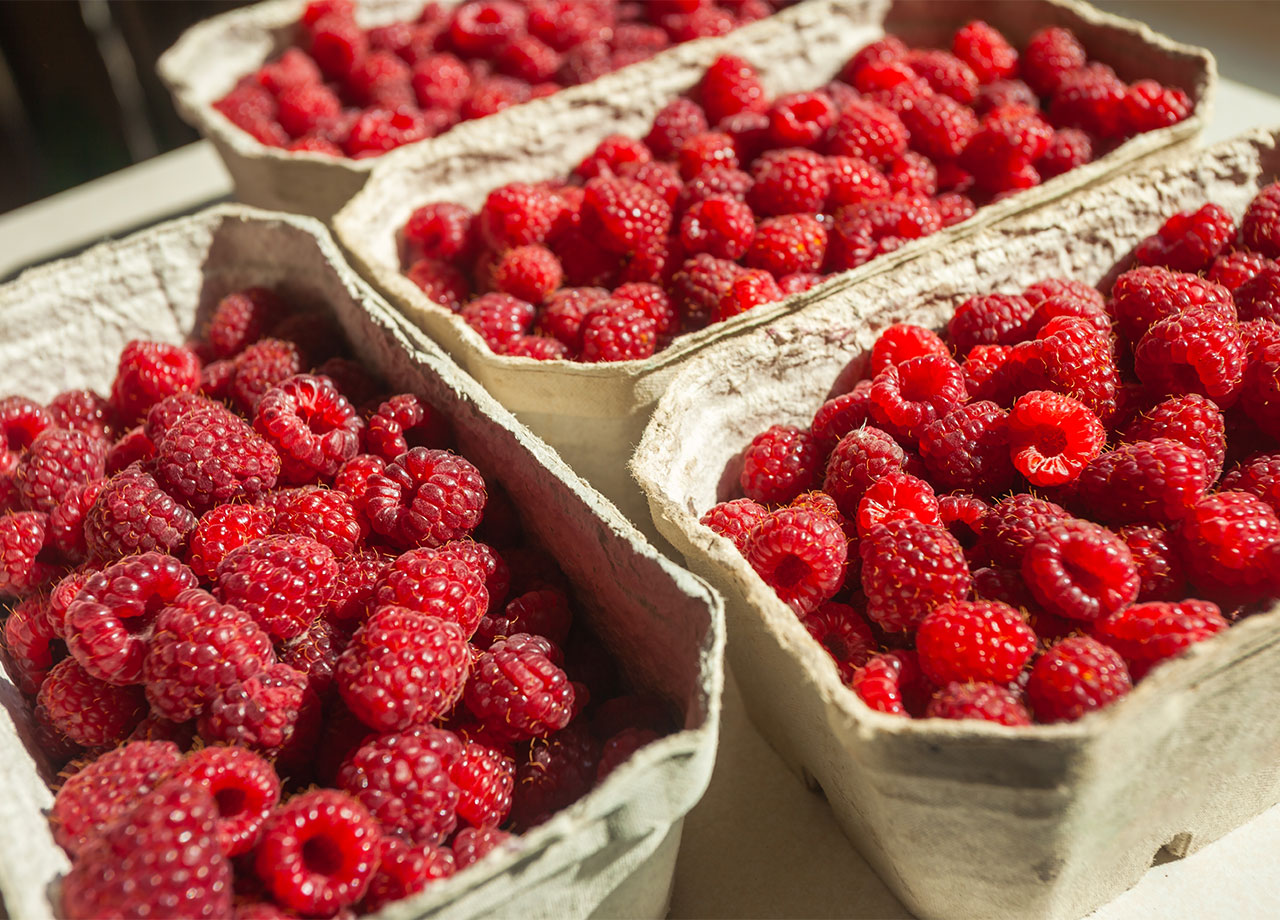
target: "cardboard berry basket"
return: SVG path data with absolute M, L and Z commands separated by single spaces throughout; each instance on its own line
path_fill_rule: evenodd
M 715 756 L 722 681 L 723 614 L 720 600 L 703 582 L 665 560 L 609 505 L 429 342 L 400 318 L 345 266 L 325 229 L 314 220 L 225 205 L 96 247 L 75 258 L 31 270 L 0 289 L 4 334 L 0 347 L 0 393 L 23 393 L 41 401 L 70 386 L 108 390 L 122 345 L 136 336 L 180 343 L 225 293 L 249 285 L 273 286 L 300 304 L 331 309 L 359 355 L 395 388 L 416 393 L 451 418 L 459 450 L 512 495 L 528 532 L 553 554 L 576 588 L 581 613 L 637 689 L 658 694 L 679 714 L 679 730 L 643 748 L 580 801 L 469 869 L 381 912 L 383 917 L 475 917 L 499 912 L 533 917 L 664 916 L 684 817 L 705 789 Z M 48 767 L 31 743 L 30 708 L 7 675 L 0 675 L 0 787 L 0 825 L 0 889 L 9 918 L 57 917 L 56 880 L 69 864 L 48 830 Z
M 1177 211 L 1216 201 L 1238 218 L 1257 190 L 1280 175 L 1280 133 L 1247 136 L 1190 156 L 1172 157 L 976 235 L 704 353 L 688 364 L 663 396 L 631 464 L 662 534 L 683 553 L 688 565 L 725 595 L 730 630 L 729 655 L 751 717 L 793 770 L 824 793 L 846 834 L 908 908 L 922 918 L 1078 918 L 1135 884 L 1154 861 L 1191 853 L 1280 801 L 1280 724 L 1272 714 L 1280 702 L 1280 608 L 1250 617 L 1150 674 L 1127 698 L 1078 722 L 1011 728 L 987 723 L 905 719 L 870 710 L 842 681 L 829 655 L 728 541 L 698 523 L 710 505 L 734 496 L 743 449 L 770 424 L 806 425 L 836 380 L 861 377 L 880 329 L 901 321 L 940 329 L 963 300 L 974 293 L 1019 291 L 1034 281 L 1057 275 L 1106 286 L 1133 246 Z
M 635 521 L 648 521 L 645 503 L 624 468 L 656 402 L 678 369 L 693 355 L 711 345 L 771 322 L 774 318 L 845 291 L 861 281 L 1007 217 L 1049 201 L 1118 170 L 1147 155 L 1197 134 L 1205 120 L 1216 73 L 1209 53 L 1172 42 L 1141 25 L 1068 0 L 1030 0 L 1014 3 L 926 0 L 810 0 L 724 38 L 692 43 L 583 87 L 460 126 L 435 141 L 387 154 L 375 167 L 368 183 L 334 219 L 335 232 L 355 265 L 394 304 L 437 341 L 499 400 Z M 430 201 L 454 201 L 477 210 L 490 190 L 513 181 L 537 182 L 565 175 L 608 134 L 642 137 L 663 105 L 696 85 L 707 65 L 729 47 L 756 66 L 769 94 L 813 89 L 831 80 L 857 50 L 891 30 L 914 46 L 948 46 L 955 29 L 974 18 L 985 18 L 1017 44 L 1048 24 L 1073 28 L 1093 57 L 1113 66 L 1121 77 L 1135 79 L 1141 74 L 1184 88 L 1196 102 L 1195 112 L 1184 123 L 1133 137 L 1098 160 L 981 209 L 970 220 L 907 245 L 805 292 L 682 336 L 649 359 L 597 365 L 496 355 L 463 320 L 430 300 L 399 268 L 396 233 L 415 208 Z

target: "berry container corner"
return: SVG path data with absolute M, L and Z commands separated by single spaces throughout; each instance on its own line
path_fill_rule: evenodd
M 770 424 L 806 424 L 842 371 L 862 368 L 881 329 L 901 321 L 939 329 L 970 294 L 1020 289 L 1047 276 L 1065 276 L 1107 287 L 1134 247 L 1174 212 L 1215 200 L 1238 218 L 1256 191 L 1280 175 L 1279 132 L 1252 134 L 1191 155 L 1174 155 L 992 228 L 712 350 L 691 361 L 663 396 L 631 463 L 659 529 L 683 554 L 691 570 L 709 580 L 726 598 L 731 668 L 753 679 L 740 682 L 750 717 L 793 770 L 825 795 L 844 831 L 901 901 L 921 918 L 1078 918 L 1136 884 L 1156 858 L 1182 858 L 1280 802 L 1280 726 L 1273 714 L 1280 701 L 1280 608 L 1254 615 L 1154 672 L 1123 701 L 1074 723 L 1019 728 L 935 719 L 917 722 L 872 711 L 842 683 L 833 661 L 728 541 L 697 522 L 704 510 L 731 495 L 745 446 Z
M 0 312 L 6 320 L 0 392 L 21 392 L 43 400 L 68 387 L 108 388 L 121 346 L 135 336 L 181 343 L 226 292 L 250 285 L 274 286 L 302 305 L 328 305 L 360 357 L 400 390 L 413 392 L 451 417 L 461 449 L 524 510 L 525 527 L 552 553 L 578 590 L 584 614 L 598 636 L 616 655 L 634 686 L 664 697 L 681 716 L 680 730 L 642 749 L 592 793 L 473 867 L 381 912 L 383 917 L 477 917 L 501 911 L 530 917 L 665 916 L 684 816 L 700 798 L 710 778 L 718 732 L 724 633 L 722 603 L 704 583 L 663 559 L 617 512 L 350 271 L 325 229 L 313 219 L 222 205 L 94 248 L 78 256 L 33 269 L 0 289 Z M 45 815 L 52 801 L 47 767 L 33 745 L 30 708 L 6 673 L 0 673 L 0 786 L 0 821 L 13 831 L 0 838 L 0 890 L 7 916 L 32 920 L 56 917 L 56 881 L 69 864 L 49 832 Z
M 461 125 L 437 139 L 388 154 L 380 160 L 363 189 L 334 218 L 335 233 L 357 269 L 502 403 L 652 536 L 646 503 L 624 466 L 663 391 L 688 359 L 707 347 L 766 325 L 779 316 L 841 293 L 862 281 L 1013 215 L 1044 204 L 1124 168 L 1142 158 L 1194 137 L 1206 122 L 1217 72 L 1209 52 L 1171 41 L 1139 23 L 1107 14 L 1074 0 L 1028 0 L 1014 4 L 988 0 L 805 0 L 794 7 L 723 37 L 691 42 L 589 84 Z M 1048 24 L 1072 28 L 1094 55 L 1128 80 L 1142 74 L 1184 88 L 1197 107 L 1186 121 L 1131 138 L 1100 159 L 979 210 L 974 218 L 898 249 L 809 290 L 686 335 L 649 359 L 595 365 L 495 355 L 463 320 L 430 300 L 399 268 L 396 233 L 416 207 L 429 201 L 454 201 L 477 209 L 491 190 L 510 181 L 537 182 L 566 174 L 608 134 L 644 135 L 659 109 L 697 84 L 706 67 L 723 52 L 741 55 L 756 67 L 768 92 L 775 94 L 811 89 L 832 79 L 854 52 L 890 31 L 921 45 L 949 44 L 951 32 L 973 18 L 984 18 L 1018 43 Z

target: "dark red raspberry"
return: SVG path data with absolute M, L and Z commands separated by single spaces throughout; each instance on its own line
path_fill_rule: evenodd
M 1040 95 L 1050 95 L 1058 89 L 1065 77 L 1084 66 L 1087 58 L 1086 52 L 1076 37 L 1068 28 L 1051 27 L 1040 30 L 1032 35 L 1021 57 L 1021 75 Z
M 932 158 L 953 158 L 958 157 L 978 130 L 979 124 L 971 109 L 947 95 L 940 94 L 919 100 L 916 104 L 902 111 L 901 120 L 908 132 L 910 145 L 913 150 Z
M 542 636 L 558 646 L 562 646 L 567 639 L 572 623 L 572 615 L 567 598 L 563 592 L 553 588 L 544 588 L 522 594 L 510 601 L 500 614 L 491 614 L 483 617 L 471 642 L 478 648 L 489 648 L 496 639 L 524 633 Z
M 327 603 L 338 568 L 332 549 L 306 536 L 289 534 L 273 536 L 245 544 L 228 552 L 218 564 L 216 594 L 221 602 L 233 604 L 252 616 L 274 639 L 289 639 L 303 633 Z
M 541 303 L 560 286 L 564 276 L 563 270 L 555 254 L 542 245 L 533 244 L 508 250 L 498 261 L 493 273 L 493 284 L 497 291 L 508 294 L 531 303 Z
M 343 700 L 363 722 L 378 731 L 400 731 L 431 722 L 447 713 L 462 693 L 471 665 L 471 656 L 463 629 L 453 622 L 399 607 L 383 607 L 376 611 L 357 632 L 339 660 L 336 677 Z
M 304 915 L 330 916 L 360 900 L 376 870 L 380 836 L 377 823 L 364 806 L 345 793 L 330 789 L 314 789 L 294 796 L 276 809 L 264 823 L 254 861 L 256 873 L 277 904 Z
M 316 487 L 305 487 L 279 491 L 266 496 L 260 507 L 273 516 L 270 534 L 301 534 L 327 546 L 337 558 L 353 552 L 362 540 L 362 520 L 351 500 L 344 492 Z
M 696 178 L 701 172 L 710 169 L 736 169 L 740 166 L 733 139 L 730 135 L 720 132 L 708 131 L 693 136 L 684 142 L 677 152 L 677 162 L 680 177 L 686 181 Z
M 209 700 L 198 721 L 200 736 L 210 743 L 222 743 L 248 748 L 276 761 L 284 771 L 294 770 L 309 761 L 320 730 L 321 702 L 305 675 L 285 663 L 274 663 L 255 675 L 231 684 Z
M 1274 182 L 1259 191 L 1247 208 L 1241 222 L 1241 240 L 1244 246 L 1270 258 L 1280 258 L 1280 182 Z
M 1280 515 L 1280 453 L 1251 455 L 1222 478 L 1221 491 L 1238 491 L 1249 492 L 1262 498 Z
M 474 253 L 477 243 L 474 225 L 475 218 L 469 209 L 461 205 L 449 202 L 433 202 L 420 207 L 411 214 L 401 231 L 405 244 L 427 258 L 448 262 L 452 260 L 465 261 Z
M 801 617 L 801 621 L 810 634 L 828 653 L 836 664 L 842 683 L 848 683 L 856 670 L 864 665 L 875 654 L 876 642 L 870 627 L 854 608 L 846 604 L 829 601 Z
M 43 559 L 44 551 L 49 544 L 48 527 L 48 516 L 41 512 L 17 512 L 0 516 L 0 595 L 21 595 L 37 587 L 54 576 L 56 569 Z
M 755 233 L 755 223 L 752 211 L 746 204 L 734 198 L 723 196 L 712 196 L 693 205 L 682 217 L 680 229 L 681 242 L 687 256 L 691 256 L 704 251 L 718 258 L 737 259 L 745 254 Z
M 1153 80 L 1143 79 L 1129 86 L 1124 103 L 1124 118 L 1127 132 L 1140 133 L 1170 126 L 1186 119 L 1194 108 L 1185 91 L 1174 87 L 1166 87 Z
M 773 426 L 754 439 L 744 455 L 740 483 L 744 496 L 762 504 L 785 504 L 801 493 L 816 487 L 822 460 L 817 447 L 809 432 L 790 426 Z
M 657 344 L 656 321 L 644 311 L 625 302 L 611 299 L 606 301 L 586 314 L 581 327 L 582 339 L 581 361 L 590 362 L 603 362 L 641 360 L 653 355 Z
M 379 843 L 378 868 L 370 883 L 362 903 L 363 910 L 370 913 L 379 911 L 383 906 L 409 897 L 423 890 L 432 882 L 449 877 L 456 872 L 453 854 L 448 848 L 425 844 L 413 846 L 397 837 L 383 836 Z
M 20 457 L 15 474 L 19 494 L 25 507 L 35 511 L 50 512 L 58 505 L 72 488 L 103 477 L 107 443 L 91 435 L 71 429 L 49 428 L 36 437 Z
M 232 358 L 261 338 L 289 312 L 289 307 L 278 295 L 264 288 L 254 287 L 228 294 L 219 301 L 209 322 L 205 336 L 216 358 Z
M 1264 432 L 1272 438 L 1280 440 L 1280 344 L 1270 344 L 1256 349 L 1250 358 L 1241 385 L 1240 402 L 1245 414 Z
M 1163 266 L 1178 272 L 1198 273 L 1207 269 L 1236 236 L 1236 226 L 1229 213 L 1219 205 L 1209 203 L 1194 211 L 1182 211 L 1167 219 L 1156 234 L 1144 239 L 1134 250 L 1135 259 L 1141 264 Z
M 1139 602 L 1176 600 L 1185 596 L 1186 582 L 1185 567 L 1175 548 L 1170 529 L 1152 525 L 1130 525 L 1119 529 L 1118 534 L 1128 547 L 1138 570 L 1141 585 L 1137 598 Z
M 744 498 L 716 504 L 701 516 L 700 522 L 718 534 L 731 540 L 739 551 L 743 553 L 750 530 L 768 514 L 768 510 L 750 499 Z
M 1239 396 L 1245 364 L 1244 345 L 1235 321 L 1205 309 L 1192 309 L 1180 314 L 1167 316 L 1152 325 L 1138 343 L 1134 353 L 1135 370 L 1140 380 L 1154 391 L 1170 395 L 1197 393 L 1207 396 L 1222 406 L 1229 406 Z
M 534 305 L 508 294 L 490 293 L 476 298 L 464 307 L 461 316 L 465 322 L 479 333 L 491 350 L 502 354 L 513 339 L 529 330 L 535 315 Z
M 304 359 L 297 345 L 278 338 L 265 338 L 249 346 L 234 359 L 235 371 L 229 386 L 230 394 L 239 411 L 251 413 L 259 400 L 267 391 L 303 370 Z
M 9 671 L 23 693 L 33 696 L 37 693 L 51 667 L 65 656 L 47 615 L 47 600 L 40 595 L 31 595 L 13 607 L 3 626 L 3 647 L 8 653 Z
M 195 516 L 161 488 L 150 474 L 131 468 L 114 476 L 107 481 L 85 518 L 86 547 L 91 555 L 104 560 L 112 560 L 128 554 L 156 550 L 179 554 L 196 522 Z
M 216 831 L 222 853 L 229 857 L 246 853 L 253 848 L 263 824 L 280 800 L 280 781 L 272 764 L 251 751 L 239 747 L 215 746 L 194 751 L 185 757 L 174 773 L 176 778 L 204 786 L 212 795 L 217 806 Z
M 722 298 L 730 291 L 733 281 L 744 269 L 730 260 L 718 259 L 703 252 L 686 261 L 672 279 L 670 291 L 678 309 L 694 322 L 707 320 L 716 310 Z
M 358 413 L 341 394 L 329 378 L 298 373 L 265 393 L 258 402 L 254 414 L 254 428 L 280 455 L 282 480 L 295 484 L 314 482 L 317 477 L 331 478 L 344 463 L 358 453 L 363 423 Z
M 144 666 L 147 699 L 153 711 L 175 722 L 184 722 L 197 716 L 209 701 L 234 684 L 254 676 L 276 662 L 270 639 L 248 614 L 230 605 L 220 604 L 207 592 L 192 589 L 179 595 L 156 616 Z
M 708 121 L 714 124 L 729 116 L 745 111 L 763 112 L 768 108 L 767 96 L 754 68 L 742 58 L 729 55 L 721 55 L 707 69 L 697 89 L 697 95 Z
M 188 392 L 169 396 L 157 403 L 148 411 L 143 427 L 143 433 L 157 446 L 167 433 L 179 420 L 197 411 L 212 410 L 238 420 L 236 416 L 219 403 L 198 393 Z
M 567 676 L 554 661 L 559 652 L 546 638 L 525 634 L 518 634 L 498 641 L 476 659 L 473 674 L 465 689 L 464 700 L 468 710 L 492 730 L 514 740 L 544 736 L 567 725 L 572 714 L 575 692 Z
M 271 531 L 272 514 L 258 507 L 249 505 L 227 504 L 212 508 L 200 518 L 191 534 L 185 560 L 195 573 L 205 579 L 211 580 L 215 577 L 218 565 L 228 552 L 247 543 L 267 537 Z
M 1018 398 L 1008 416 L 1007 427 L 1010 450 L 1014 466 L 1035 486 L 1056 486 L 1075 480 L 1090 461 L 1099 454 L 1106 442 L 1107 432 L 1096 416 L 1077 400 L 1051 391 L 1033 391 Z
M 53 667 L 40 688 L 36 703 L 44 708 L 55 727 L 74 742 L 89 748 L 114 744 L 124 739 L 147 713 L 141 687 L 112 685 L 93 677 L 75 659 L 67 658 Z
M 973 20 L 958 30 L 953 37 L 952 46 L 953 53 L 968 65 L 981 83 L 986 84 L 1012 77 L 1017 72 L 1018 54 L 998 30 L 981 20 Z
M 518 183 L 512 183 L 490 192 L 476 218 L 476 224 L 481 235 L 490 246 L 499 250 L 545 241 L 561 209 L 559 201 L 546 188 Z
M 488 609 L 489 597 L 482 570 L 476 560 L 466 559 L 448 551 L 449 543 L 440 549 L 421 548 L 405 552 L 386 567 L 373 588 L 373 604 L 377 607 L 393 605 L 455 623 L 462 629 L 465 638 L 469 638 Z
M 958 307 L 947 327 L 947 337 L 956 355 L 966 356 L 977 345 L 1011 345 L 1026 339 L 1035 307 L 1022 295 L 991 294 L 971 297 Z
M 564 344 L 554 339 L 536 335 L 520 335 L 511 340 L 505 352 L 508 356 L 531 358 L 535 360 L 570 360 L 572 356 Z
M 763 219 L 758 226 L 745 257 L 745 263 L 749 266 L 769 271 L 775 278 L 798 272 L 816 272 L 822 267 L 827 245 L 827 231 L 817 219 L 807 214 L 790 214 Z
M 995 504 L 984 520 L 981 549 L 995 564 L 1009 568 L 1020 568 L 1026 551 L 1038 534 L 1053 523 L 1070 519 L 1070 515 L 1060 506 L 1024 493 L 1020 493 L 1008 497 Z
M 200 381 L 200 362 L 192 352 L 185 348 L 164 343 L 134 340 L 125 345 L 119 360 L 117 374 L 112 384 L 111 402 L 123 421 L 130 424 L 142 418 L 150 407 L 165 397 L 176 393 L 195 390 Z
M 888 434 L 876 428 L 867 426 L 854 431 L 844 437 L 833 450 L 828 461 L 822 489 L 836 500 L 842 514 L 851 518 L 856 516 L 859 502 L 868 486 L 887 473 L 902 470 L 905 457 L 903 450 Z
M 572 804 L 591 789 L 597 775 L 600 752 L 599 745 L 582 720 L 545 738 L 536 738 L 528 747 L 527 759 L 518 764 L 509 825 L 516 829 L 524 830 L 542 823 L 558 811 Z M 467 839 L 469 829 L 463 829 L 454 840 L 455 853 L 459 853 L 460 842 Z
M 763 269 L 756 268 L 742 271 L 735 276 L 713 311 L 711 317 L 711 323 L 721 322 L 760 306 L 782 299 L 784 295 L 773 274 Z
M 597 769 L 597 782 L 601 782 L 618 767 L 627 761 L 639 749 L 661 738 L 660 734 L 652 730 L 641 728 L 628 728 L 606 740 L 602 746 L 600 759 Z
M 1280 266 L 1273 265 L 1261 268 L 1253 278 L 1241 284 L 1234 290 L 1233 295 L 1239 317 L 1243 321 L 1263 319 L 1275 323 L 1280 323 Z
M 1010 726 L 1025 726 L 1031 724 L 1031 717 L 1020 695 L 1007 687 L 989 683 L 970 683 L 951 682 L 936 692 L 930 700 L 924 716 L 928 718 L 963 719 L 977 719 Z
M 470 284 L 464 275 L 450 264 L 434 259 L 424 258 L 413 262 L 405 272 L 406 276 L 425 293 L 430 300 L 455 312 L 460 312 L 465 304 L 471 297 L 472 292 Z
M 551 336 L 565 345 L 571 353 L 580 352 L 582 343 L 582 322 L 586 315 L 609 298 L 609 292 L 599 288 L 563 288 L 551 296 L 547 305 L 540 309 L 537 320 L 539 334 Z
M 367 807 L 385 833 L 398 835 L 410 843 L 440 845 L 456 828 L 460 790 L 450 777 L 450 769 L 464 757 L 462 742 L 451 732 L 428 725 L 400 734 L 383 734 L 368 739 L 347 759 L 338 772 L 337 785 Z
M 334 695 L 329 692 L 334 686 L 334 673 L 338 659 L 349 639 L 349 633 L 346 627 L 338 623 L 327 614 L 313 621 L 306 632 L 284 644 L 280 651 L 279 660 L 302 674 L 310 687 L 324 703 Z
M 920 669 L 915 651 L 895 651 L 878 654 L 853 673 L 848 685 L 867 706 L 875 711 L 904 716 L 922 715 L 933 690 Z
M 65 638 L 65 619 L 66 611 L 95 570 L 88 567 L 82 567 L 69 573 L 54 585 L 46 600 L 45 612 L 47 621 L 54 635 L 59 638 Z
M 639 182 L 620 178 L 598 177 L 587 182 L 582 208 L 584 229 L 593 235 L 598 245 L 611 252 L 626 254 L 648 251 L 666 236 L 670 228 L 672 217 L 670 208 L 663 198 Z
M 925 481 L 903 472 L 889 472 L 868 487 L 860 501 L 856 521 L 858 537 L 864 536 L 878 525 L 897 520 L 914 520 L 927 524 L 938 526 L 942 525 L 937 499 L 931 486 Z
M 271 444 L 240 419 L 219 408 L 191 412 L 173 423 L 157 446 L 154 463 L 156 479 L 167 492 L 197 511 L 234 500 L 254 501 L 274 486 L 281 469 L 281 459 Z
M 113 440 L 118 433 L 117 419 L 109 401 L 92 390 L 83 389 L 65 391 L 54 397 L 47 406 L 47 412 L 53 427 L 78 430 L 97 438 Z M 0 430 L 7 427 L 4 421 L 0 421 Z M 0 408 L 0 419 L 4 414 L 4 410 Z
M 335 475 L 333 485 L 335 489 L 345 492 L 355 503 L 360 504 L 368 487 L 369 481 L 373 475 L 382 473 L 385 469 L 387 460 L 380 456 L 369 454 L 358 454 L 344 464 Z M 371 420 L 370 427 L 367 432 L 374 427 Z M 384 424 L 380 421 L 379 428 Z
M 899 117 L 891 110 L 866 100 L 856 100 L 845 107 L 835 121 L 826 152 L 833 155 L 859 157 L 877 165 L 884 165 L 907 150 L 909 132 Z
M 898 632 L 913 628 L 936 606 L 961 599 L 967 594 L 970 586 L 970 575 L 961 546 L 947 530 L 909 519 L 893 521 L 875 528 L 861 540 L 859 548 L 862 564 L 862 585 L 868 600 L 867 617 L 887 631 Z
M 840 525 L 825 515 L 810 510 L 785 508 L 772 513 L 755 526 L 746 538 L 743 553 L 749 564 L 782 600 L 802 615 L 817 608 L 820 604 L 834 596 L 844 582 L 847 554 L 847 540 Z
M 940 686 L 952 682 L 984 682 L 1007 684 L 1015 680 L 1036 651 L 1036 635 L 1025 623 L 1023 615 L 1012 607 L 997 601 L 958 601 L 934 608 L 919 624 L 916 641 L 920 667 L 931 681 Z
M 232 868 L 219 847 L 217 828 L 218 806 L 213 796 L 201 785 L 175 778 L 142 796 L 131 807 L 103 829 L 102 835 L 85 847 L 62 882 L 62 909 L 73 919 L 112 916 L 216 918 L 232 915 Z
M 1037 333 L 1036 340 L 1017 344 L 999 371 L 999 377 L 990 383 L 1000 397 L 1007 399 L 1017 394 L 1034 390 L 1049 390 L 1073 397 L 1107 424 L 1116 412 L 1120 380 L 1110 336 L 1102 332 L 1089 320 L 1074 316 L 1059 316 L 1048 323 Z
M 1136 599 L 1141 583 L 1136 566 L 1125 542 L 1108 529 L 1087 521 L 1069 520 L 1049 524 L 1029 543 L 1020 568 L 1033 595 L 1047 611 L 1075 620 L 1094 621 L 1132 603 Z
M 979 401 L 957 408 L 923 427 L 919 440 L 921 456 L 934 482 L 943 489 L 967 491 L 982 496 L 992 496 L 1007 491 L 1013 483 L 1015 471 L 1010 459 L 1010 440 L 1007 413 L 993 402 Z
M 1028 700 L 1039 722 L 1074 721 L 1089 712 L 1107 706 L 1128 693 L 1132 687 L 1132 680 L 1122 657 L 1114 650 L 1090 637 L 1073 637 L 1062 640 L 1038 658 L 1031 672 L 1026 689 Z
M 475 827 L 496 827 L 504 822 L 511 809 L 515 775 L 515 763 L 498 749 L 474 741 L 467 741 L 461 756 L 451 764 L 449 775 L 460 791 L 457 813 L 460 819 Z
M 890 366 L 876 375 L 870 393 L 870 412 L 873 419 L 892 434 L 900 433 L 913 440 L 918 439 L 925 426 L 968 401 L 963 376 L 958 365 L 948 356 L 926 355 L 906 360 L 897 366 Z
M 373 529 L 401 547 L 420 545 L 436 546 L 469 533 L 480 522 L 487 497 L 484 480 L 474 466 L 463 458 L 445 451 L 414 447 L 385 468 L 384 473 L 371 476 L 364 498 L 364 507 Z
M 1156 664 L 1179 655 L 1188 647 L 1226 629 L 1229 625 L 1215 603 L 1191 599 L 1180 603 L 1143 603 L 1124 609 L 1096 623 L 1093 630 L 1094 637 L 1110 646 L 1123 656 L 1134 679 L 1139 680 Z
M 1268 582 L 1266 548 L 1280 540 L 1280 517 L 1265 501 L 1248 492 L 1226 491 L 1204 496 L 1194 503 L 1178 524 L 1175 534 L 1176 543 L 1193 585 L 1210 596 L 1228 601 L 1249 601 L 1267 590 Z
M 1135 345 L 1157 321 L 1198 308 L 1207 309 L 1230 321 L 1234 321 L 1236 317 L 1230 293 L 1226 288 L 1191 274 L 1174 272 L 1162 267 L 1135 268 L 1121 275 L 1112 287 L 1110 309 L 1116 323 L 1116 331 L 1121 338 Z

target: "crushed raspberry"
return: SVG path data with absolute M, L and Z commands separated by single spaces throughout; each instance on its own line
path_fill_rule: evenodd
M 700 519 L 700 523 L 708 527 L 716 533 L 731 540 L 740 553 L 744 551 L 749 532 L 770 513 L 765 507 L 748 498 L 743 498 L 720 503 L 709 509 Z
M 1106 429 L 1092 412 L 1077 400 L 1050 391 L 1033 391 L 1018 398 L 1009 414 L 1006 427 L 1013 464 L 1031 484 L 1039 486 L 1056 486 L 1074 480 L 1091 460 L 1102 450 L 1106 440 Z
M 1141 583 L 1136 566 L 1126 544 L 1112 532 L 1099 525 L 1078 519 L 1050 523 L 1031 540 L 1022 561 L 1021 570 L 1034 597 L 1047 611 L 1076 620 L 1094 621 L 1126 606 L 1136 599 Z
M 1075 721 L 1088 713 L 1111 704 L 1128 693 L 1132 687 L 1131 677 L 1123 659 L 1116 651 L 1092 638 L 1083 636 L 1064 639 L 1040 656 L 1033 667 L 1026 688 L 1027 698 L 1037 719 L 1043 722 Z
M 1007 726 L 1023 726 L 1031 724 L 1031 716 L 1020 695 L 1007 687 L 991 683 L 973 682 L 968 683 L 950 682 L 936 692 L 930 700 L 924 714 L 925 718 L 966 719 L 977 719 Z
M 834 596 L 844 580 L 847 555 L 846 538 L 839 524 L 824 515 L 809 510 L 784 508 L 767 516 L 754 527 L 745 540 L 744 555 L 751 566 L 782 600 L 802 615 Z
M 567 725 L 573 711 L 574 689 L 568 677 L 552 658 L 560 653 L 545 637 L 518 634 L 497 641 L 476 659 L 472 677 L 466 684 L 464 699 L 467 709 L 495 733 L 515 740 L 544 736 Z

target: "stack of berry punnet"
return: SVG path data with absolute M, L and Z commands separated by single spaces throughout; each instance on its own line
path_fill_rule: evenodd
M 15 600 L 3 627 L 7 670 L 30 701 L 37 738 L 48 762 L 67 768 L 50 816 L 54 836 L 73 861 L 62 887 L 63 916 L 230 916 L 247 917 L 373 911 L 470 865 L 498 845 L 574 802 L 638 749 L 675 728 L 666 705 L 654 697 L 626 692 L 613 660 L 577 619 L 569 582 L 550 555 L 525 539 L 517 509 L 468 460 L 452 452 L 449 421 L 412 393 L 390 394 L 367 368 L 343 355 L 338 329 L 260 287 L 219 300 L 203 339 L 185 347 L 138 340 L 124 348 L 110 395 L 69 390 L 43 405 L 17 395 L 0 402 L 0 594 Z
M 1075 35 L 1060 26 L 1038 31 L 1019 53 L 989 24 L 974 21 L 954 33 L 951 50 L 910 49 L 891 35 L 862 48 L 824 87 L 769 99 L 751 63 L 724 55 L 710 66 L 689 98 L 678 98 L 659 111 L 644 139 L 610 135 L 563 180 L 512 184 L 492 190 L 477 213 L 450 201 L 430 202 L 414 212 L 399 231 L 403 273 L 436 303 L 457 312 L 496 353 L 546 360 L 617 361 L 647 358 L 680 335 L 810 288 L 824 279 L 971 217 L 977 208 L 1089 162 L 1135 134 L 1175 124 L 1192 112 L 1186 93 L 1145 79 L 1127 86 L 1104 64 L 1090 61 Z
M 1118 700 L 1160 663 L 1274 603 L 1280 592 L 1280 210 L 1280 182 L 1261 189 L 1238 222 L 1215 203 L 1175 215 L 1132 251 L 1137 266 L 1119 275 L 1107 296 L 1081 282 L 1047 278 L 1016 294 L 978 294 L 961 303 L 942 335 L 905 323 L 884 329 L 870 352 L 869 376 L 819 406 L 808 428 L 776 425 L 758 435 L 744 453 L 739 481 L 744 497 L 712 506 L 701 522 L 729 539 L 835 660 L 843 681 L 874 710 L 917 718 L 982 719 L 1010 725 L 1073 720 Z
M 781 0 L 651 0 L 645 3 L 585 3 L 568 0 L 475 0 L 454 4 L 427 2 L 416 19 L 363 28 L 357 24 L 356 0 L 313 0 L 305 6 L 290 47 L 235 84 L 213 107 L 262 144 L 291 151 L 357 159 L 377 156 L 402 145 L 436 136 L 453 126 L 585 82 L 650 57 L 672 45 L 702 37 L 720 35 L 774 13 Z

